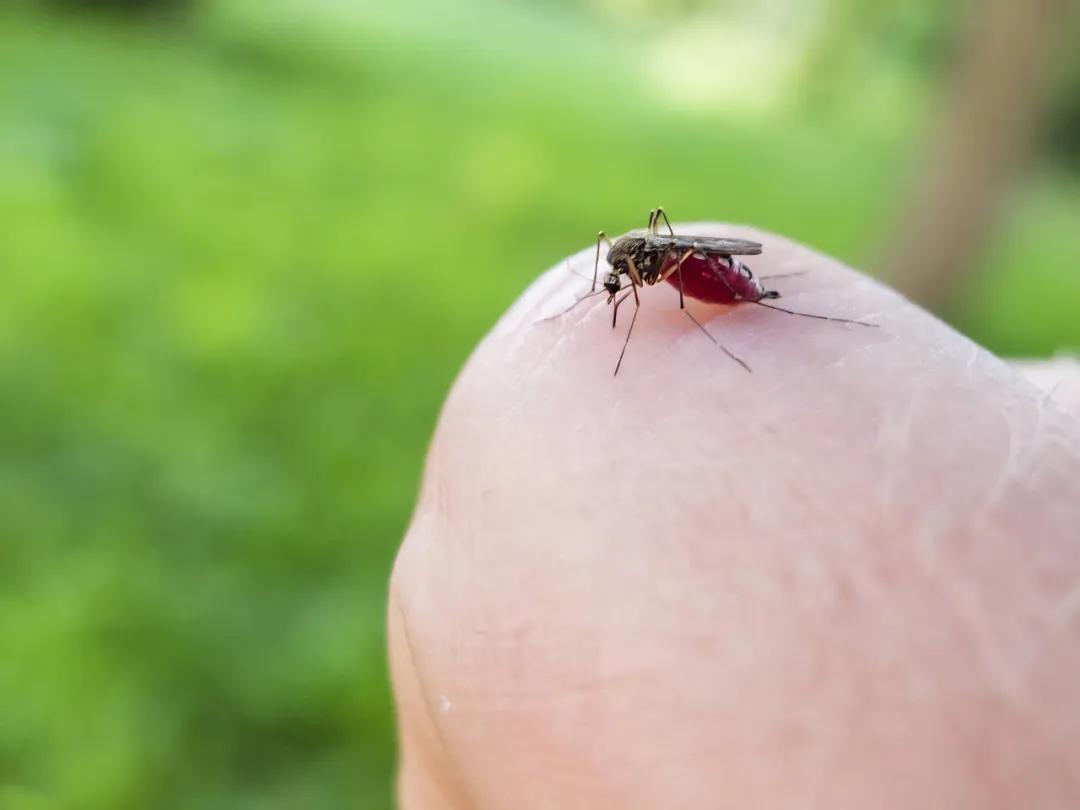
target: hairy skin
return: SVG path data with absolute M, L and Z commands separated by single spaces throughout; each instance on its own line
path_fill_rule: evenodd
M 758 275 L 810 271 L 771 283 L 791 309 L 878 322 L 875 330 L 793 317 L 747 304 L 730 309 L 688 303 L 715 336 L 754 369 L 749 375 L 714 347 L 677 308 L 677 293 L 666 285 L 642 291 L 642 309 L 619 377 L 610 376 L 633 308 L 629 301 L 615 333 L 601 295 L 551 322 L 588 285 L 559 264 L 532 286 L 479 347 L 448 398 L 431 450 L 419 505 L 393 574 L 389 614 L 390 650 L 401 732 L 400 802 L 403 810 L 694 810 L 702 808 L 1080 808 L 1080 426 L 1075 368 L 1031 369 L 1039 385 L 889 290 L 806 248 L 747 228 L 698 224 L 676 229 L 763 241 L 766 253 L 749 264 Z M 569 259 L 573 269 L 592 278 L 591 249 Z

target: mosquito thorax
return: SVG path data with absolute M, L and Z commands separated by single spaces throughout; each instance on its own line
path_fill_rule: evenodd
M 608 263 L 615 267 L 625 267 L 628 258 L 632 257 L 637 258 L 646 241 L 636 231 L 632 233 L 619 238 L 610 249 L 607 258 Z

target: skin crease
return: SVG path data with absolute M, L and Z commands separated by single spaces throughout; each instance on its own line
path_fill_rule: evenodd
M 623 368 L 611 376 L 633 308 L 629 301 L 614 333 L 602 295 L 549 322 L 589 285 L 558 264 L 529 289 L 475 352 L 448 399 L 432 444 L 419 505 L 393 572 L 389 610 L 390 655 L 401 736 L 400 805 L 404 810 L 673 810 L 709 808 L 1080 808 L 1080 424 L 1075 369 L 1066 363 L 1018 372 L 888 289 L 804 247 L 741 226 L 676 225 L 677 232 L 758 239 L 766 251 L 748 263 L 758 276 L 807 270 L 806 275 L 769 282 L 790 309 L 879 322 L 877 330 L 793 317 L 747 304 L 727 308 L 688 303 L 715 336 L 754 369 L 749 375 L 714 347 L 677 308 L 677 292 L 666 284 L 647 289 Z M 592 277 L 591 248 L 568 260 L 573 271 Z

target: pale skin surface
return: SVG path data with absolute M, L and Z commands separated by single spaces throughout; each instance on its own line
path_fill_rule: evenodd
M 730 309 L 688 303 L 717 338 L 754 368 L 750 375 L 720 353 L 677 308 L 677 292 L 667 285 L 648 289 L 620 375 L 611 376 L 633 306 L 628 301 L 615 333 L 601 295 L 554 322 L 540 320 L 564 308 L 589 285 L 560 263 L 532 286 L 478 349 L 453 389 L 433 441 L 419 505 L 393 573 L 389 608 L 390 651 L 401 736 L 400 806 L 405 810 L 655 810 L 835 808 L 1080 808 L 1080 376 L 1068 362 L 1018 372 L 893 293 L 829 259 L 775 236 L 740 227 L 697 224 L 675 230 L 758 239 L 766 250 L 749 264 L 759 276 L 806 269 L 808 275 L 771 282 L 788 308 L 878 322 L 878 330 L 792 317 L 747 304 Z M 592 277 L 592 252 L 572 256 L 569 267 Z

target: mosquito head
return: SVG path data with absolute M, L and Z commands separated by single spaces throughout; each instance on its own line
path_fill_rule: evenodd
M 605 274 L 603 282 L 603 286 L 612 297 L 621 290 L 621 286 L 620 276 L 618 271 L 614 269 Z
M 761 298 L 766 299 L 775 299 L 780 298 L 780 293 L 776 291 L 765 291 Z

